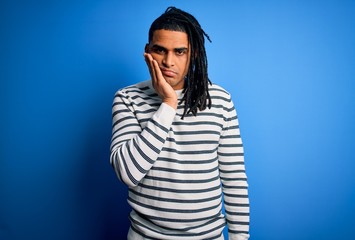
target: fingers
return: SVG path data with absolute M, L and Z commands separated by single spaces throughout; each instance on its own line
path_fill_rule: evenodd
M 159 65 L 156 60 L 153 60 L 152 63 L 153 63 L 153 67 L 155 75 L 157 81 L 161 81 L 165 82 L 165 80 L 160 69 Z
M 149 70 L 152 80 L 153 81 L 154 81 L 156 77 L 155 75 L 155 71 L 152 61 L 153 59 L 151 55 L 147 53 L 144 53 L 145 61 Z
M 165 80 L 161 72 L 159 65 L 156 60 L 154 60 L 150 53 L 144 53 L 145 60 L 147 65 L 149 69 L 150 74 L 152 79 L 152 83 L 154 88 L 159 84 L 165 83 Z
M 159 65 L 157 70 L 156 66 L 156 62 L 151 55 L 151 54 L 148 53 L 144 53 L 145 60 L 149 70 L 151 77 L 153 87 L 155 88 L 158 80 L 157 71 L 160 71 L 159 67 Z

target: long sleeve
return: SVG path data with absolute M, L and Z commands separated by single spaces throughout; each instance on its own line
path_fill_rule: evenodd
M 220 139 L 220 143 L 218 148 L 218 152 L 220 175 L 223 189 L 225 210 L 228 226 L 229 240 L 245 240 L 249 238 L 249 204 L 247 179 L 245 171 L 243 146 L 240 134 L 239 125 L 235 109 L 232 100 L 230 99 L 226 106 L 227 113 L 225 119 L 225 124 L 223 128 L 223 132 Z
M 130 187 L 136 186 L 144 177 L 151 168 L 157 159 L 166 139 L 170 127 L 173 121 L 176 111 L 168 105 L 163 103 L 156 109 L 153 108 L 147 109 L 147 116 L 152 116 L 148 120 L 143 130 L 136 116 L 137 113 L 133 107 L 130 97 L 126 95 L 124 91 L 118 91 L 115 96 L 112 109 L 112 133 L 110 162 L 120 180 Z

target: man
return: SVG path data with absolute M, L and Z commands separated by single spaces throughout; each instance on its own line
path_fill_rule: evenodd
M 188 239 L 192 240 L 203 239 L 223 239 L 223 229 L 228 223 L 229 239 L 249 239 L 249 204 L 242 143 L 235 109 L 229 94 L 221 87 L 210 83 L 207 72 L 207 60 L 204 43 L 204 37 L 209 38 L 192 15 L 171 6 L 163 14 L 152 23 L 149 32 L 149 41 L 145 48 L 144 56 L 152 79 L 119 90 L 115 96 L 113 106 L 113 128 L 110 161 L 119 179 L 129 187 L 128 201 L 132 209 L 130 216 L 131 225 L 127 239 Z M 225 208 L 225 217 L 222 211 L 223 201 Z

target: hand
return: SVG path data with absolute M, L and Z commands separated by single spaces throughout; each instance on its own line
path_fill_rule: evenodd
M 163 102 L 169 105 L 175 109 L 177 109 L 178 98 L 176 93 L 172 87 L 170 85 L 164 78 L 160 69 L 158 62 L 154 60 L 150 53 L 144 53 L 145 60 L 146 62 L 151 76 L 152 82 L 153 87 L 157 93 L 162 99 Z

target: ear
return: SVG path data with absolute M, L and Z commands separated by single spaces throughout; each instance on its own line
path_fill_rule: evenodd
M 148 53 L 149 53 L 149 46 L 148 42 L 145 46 L 145 52 Z

